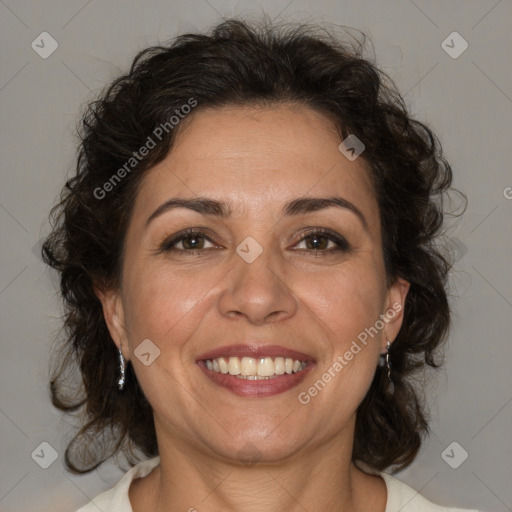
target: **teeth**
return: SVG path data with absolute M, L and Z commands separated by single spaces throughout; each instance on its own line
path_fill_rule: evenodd
M 228 364 L 224 358 L 219 358 L 218 362 L 219 362 L 220 371 L 222 374 L 226 374 L 230 371 L 229 370 Z
M 272 379 L 277 377 L 276 375 L 268 376 L 254 376 L 248 375 L 250 376 L 237 375 L 236 377 L 241 379 L 250 380 L 263 380 Z
M 238 375 L 241 373 L 240 362 L 239 358 L 235 357 L 230 357 L 227 365 L 228 369 L 230 375 Z
M 266 358 L 261 358 L 258 364 L 257 375 L 261 377 L 266 377 L 274 375 L 274 363 L 272 359 L 273 358 L 268 357 Z
M 258 365 L 256 359 L 248 357 L 244 357 L 241 361 L 241 374 L 244 376 L 255 376 L 257 373 L 257 367 Z
M 277 357 L 274 362 L 274 373 L 277 375 L 281 375 L 285 373 L 285 362 L 284 358 L 280 357 Z
M 308 365 L 304 362 L 290 358 L 278 357 L 274 358 L 270 357 L 266 357 L 258 359 L 251 357 L 244 357 L 240 358 L 236 357 L 222 358 L 223 357 L 205 361 L 207 368 L 216 372 L 216 373 L 229 374 L 237 377 L 249 380 L 256 380 L 273 378 L 279 375 L 296 373 L 302 370 Z

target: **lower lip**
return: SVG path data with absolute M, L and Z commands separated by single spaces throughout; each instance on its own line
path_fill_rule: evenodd
M 297 373 L 280 375 L 270 379 L 254 380 L 250 380 L 242 379 L 232 375 L 219 373 L 208 369 L 204 361 L 198 361 L 198 365 L 205 374 L 208 377 L 216 384 L 225 388 L 237 395 L 247 397 L 266 397 L 273 396 L 286 391 L 296 386 L 303 381 L 307 374 L 314 366 L 314 362 L 309 362 L 305 368 Z

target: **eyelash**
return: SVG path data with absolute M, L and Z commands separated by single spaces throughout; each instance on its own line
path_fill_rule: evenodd
M 302 242 L 311 236 L 324 237 L 336 244 L 337 248 L 323 249 L 297 249 L 301 251 L 313 252 L 315 255 L 337 252 L 348 252 L 352 246 L 342 237 L 328 229 L 320 228 L 314 228 L 303 233 L 302 237 L 296 245 Z M 215 243 L 209 238 L 203 232 L 193 228 L 189 228 L 172 236 L 164 241 L 160 247 L 160 252 L 177 252 L 186 253 L 189 255 L 200 255 L 211 248 L 197 250 L 187 249 L 177 249 L 174 245 L 188 238 L 203 238 L 211 243 Z

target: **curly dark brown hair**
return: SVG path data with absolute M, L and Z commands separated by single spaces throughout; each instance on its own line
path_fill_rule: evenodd
M 453 263 L 439 244 L 443 222 L 443 197 L 451 188 L 452 170 L 443 156 L 439 140 L 426 125 L 412 118 L 393 81 L 365 56 L 366 36 L 344 38 L 319 25 L 275 25 L 265 20 L 251 25 L 236 18 L 220 23 L 208 34 L 183 34 L 167 45 L 150 47 L 137 54 L 128 73 L 116 79 L 84 112 L 79 130 L 80 144 L 75 174 L 68 180 L 51 214 L 52 230 L 42 247 L 45 262 L 58 272 L 65 309 L 62 346 L 54 359 L 50 387 L 52 404 L 64 412 L 82 411 L 82 425 L 67 447 L 64 462 L 73 473 L 87 473 L 115 454 L 125 454 L 132 465 L 135 460 L 159 454 L 152 411 L 129 364 L 124 392 L 117 391 L 118 351 L 109 333 L 95 287 L 106 289 L 118 287 L 122 270 L 124 237 L 139 184 L 146 171 L 166 157 L 181 126 L 171 127 L 168 120 L 188 102 L 196 101 L 195 112 L 204 107 L 287 103 L 304 104 L 330 117 L 343 139 L 353 133 L 367 146 L 361 157 L 366 161 L 379 205 L 387 286 L 401 277 L 410 283 L 402 327 L 390 351 L 395 392 L 390 394 L 385 371 L 378 367 L 370 389 L 357 411 L 353 457 L 377 469 L 402 469 L 412 462 L 429 430 L 425 403 L 416 381 L 421 369 L 441 366 L 440 347 L 445 340 L 451 323 L 446 280 Z M 133 158 L 155 130 L 167 122 L 157 145 L 135 164 Z M 76 385 L 76 366 L 80 369 L 82 382 Z M 125 166 L 131 159 L 133 169 Z

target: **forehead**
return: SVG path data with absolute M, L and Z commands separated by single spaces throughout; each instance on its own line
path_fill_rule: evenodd
M 244 168 L 281 171 L 284 175 L 293 164 L 302 164 L 295 171 L 302 172 L 304 166 L 321 171 L 329 160 L 334 163 L 332 156 L 338 157 L 339 136 L 333 123 L 324 115 L 304 105 L 290 104 L 277 104 L 273 106 L 229 106 L 215 109 L 209 108 L 195 111 L 185 122 L 184 129 L 179 133 L 172 152 L 169 156 L 174 163 L 188 162 L 193 154 L 194 162 L 205 161 L 222 164 L 223 162 L 236 161 L 238 165 L 237 172 L 243 172 Z M 246 163 L 241 161 L 247 157 Z
M 141 184 L 136 202 L 138 213 L 150 215 L 150 210 L 171 197 L 209 197 L 230 203 L 234 212 L 258 213 L 279 208 L 286 202 L 305 196 L 323 197 L 341 195 L 369 213 L 376 208 L 376 200 L 369 179 L 367 165 L 361 157 L 351 162 L 339 151 L 340 137 L 333 123 L 324 115 L 304 105 L 281 104 L 270 107 L 244 107 L 199 108 L 184 121 L 171 150 L 165 159 L 147 172 Z

